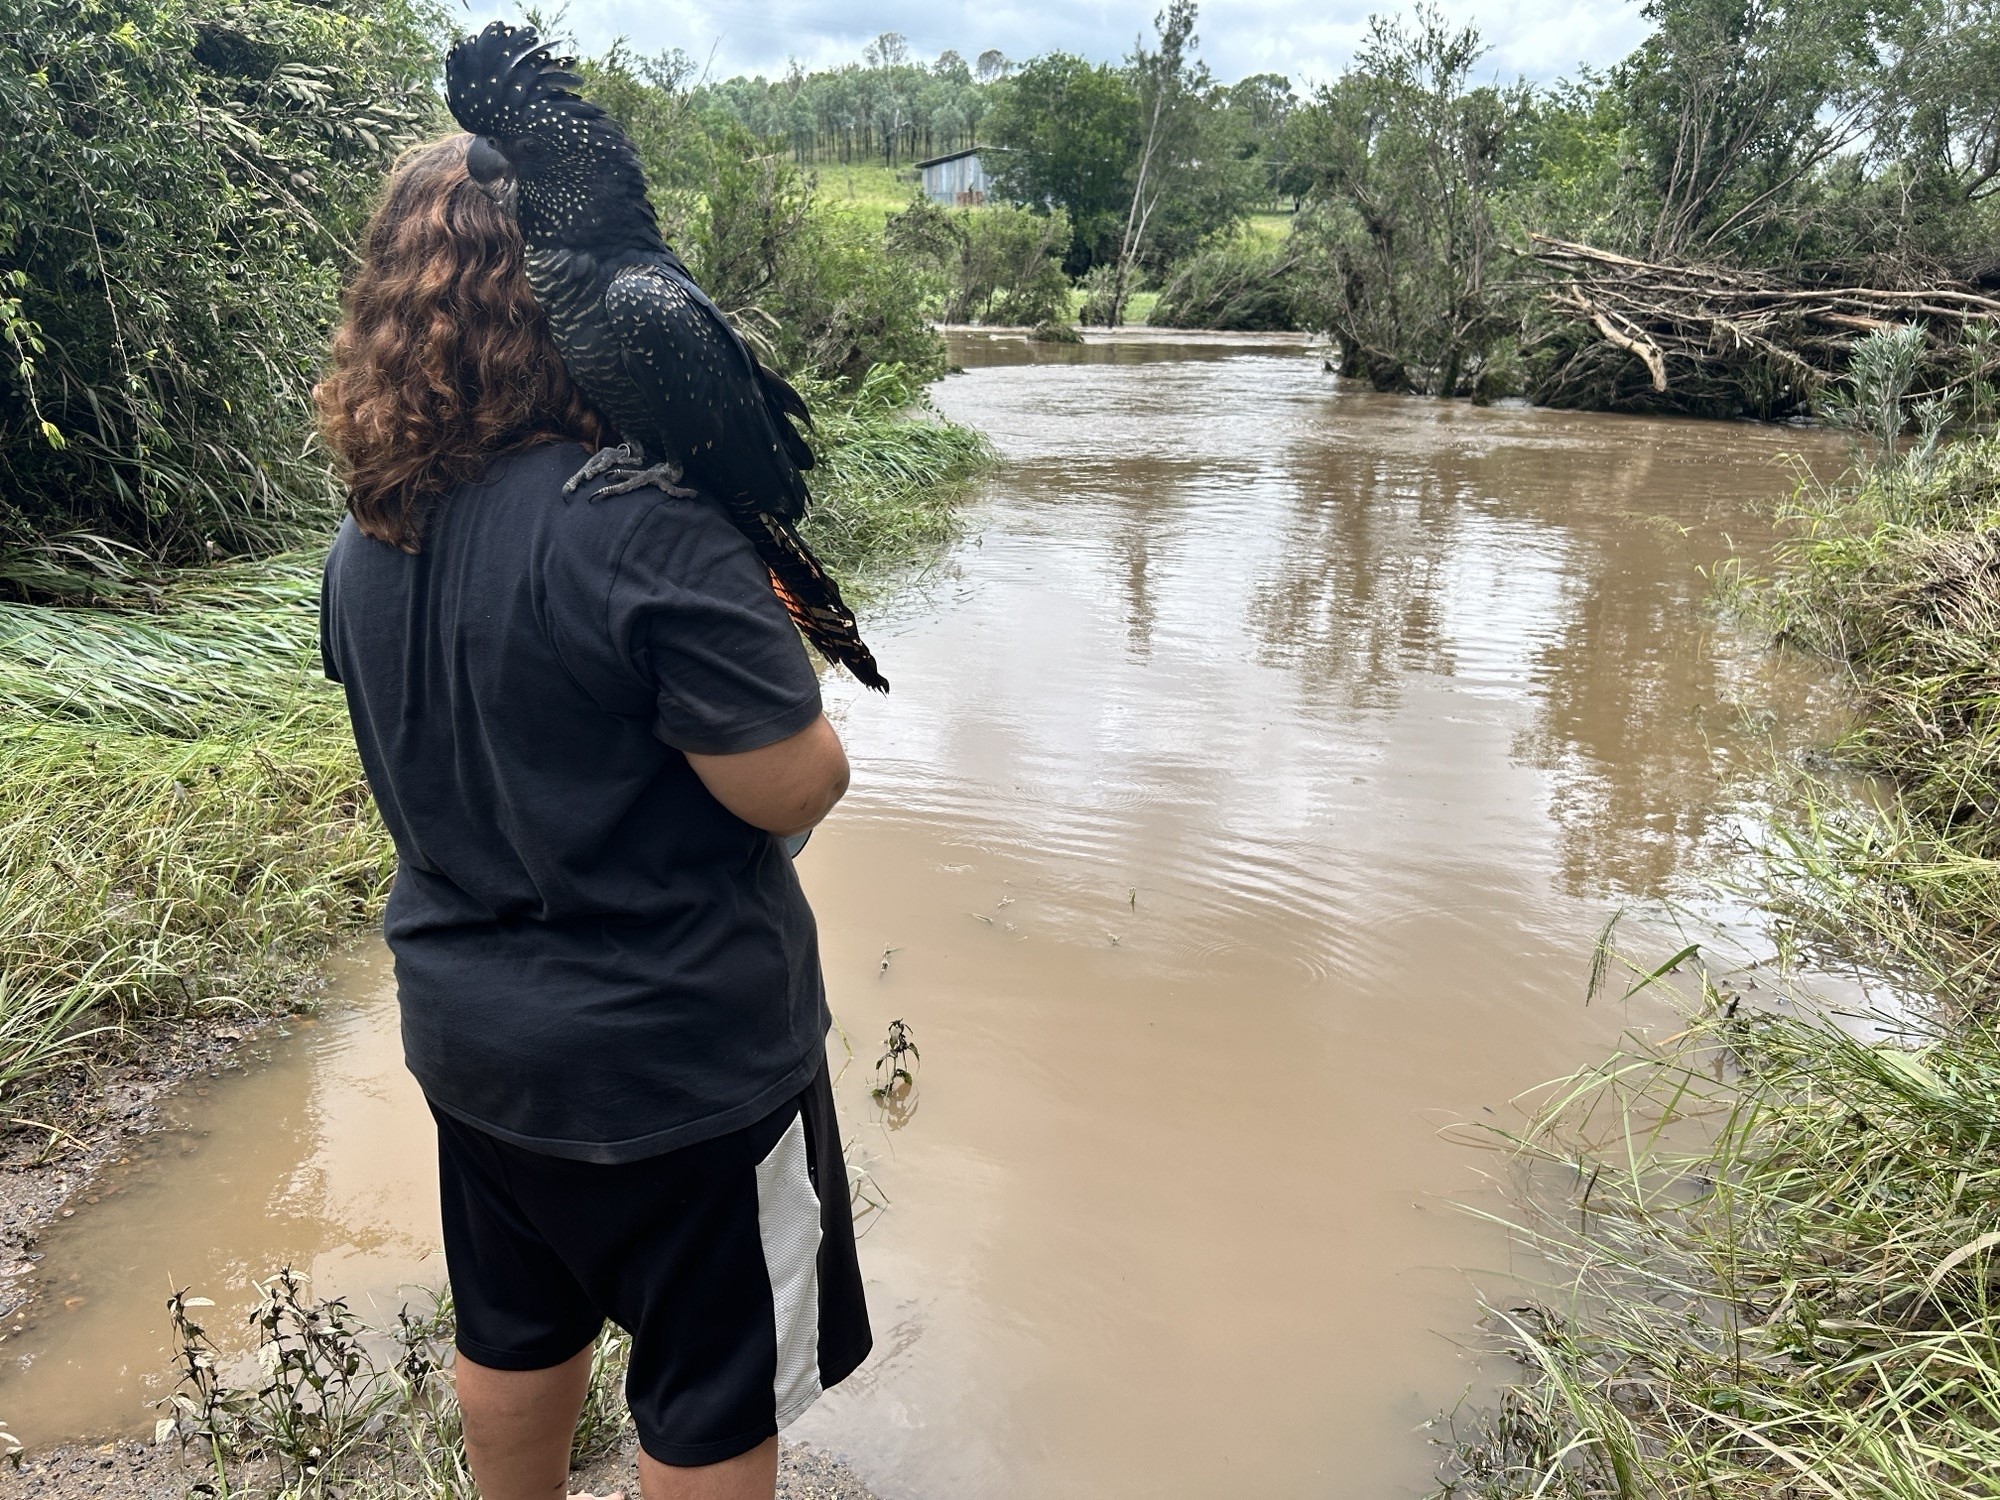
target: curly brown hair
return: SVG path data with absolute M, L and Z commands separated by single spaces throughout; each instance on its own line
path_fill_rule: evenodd
M 511 217 L 464 169 L 469 136 L 457 135 L 411 150 L 398 161 L 364 235 L 363 258 L 343 297 L 344 317 L 333 339 L 329 372 L 314 392 L 321 428 L 347 485 L 349 509 L 365 535 L 417 552 L 431 503 L 458 484 L 478 479 L 493 458 L 547 441 L 575 440 L 595 448 L 609 432 L 569 379 L 524 273 L 522 240 Z

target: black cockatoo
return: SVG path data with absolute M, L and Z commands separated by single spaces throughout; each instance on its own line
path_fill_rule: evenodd
M 466 169 L 477 182 L 508 193 L 525 245 L 525 270 L 572 378 L 623 441 L 596 454 L 568 488 L 608 472 L 614 477 L 601 496 L 652 484 L 679 494 L 683 483 L 719 500 L 770 571 L 776 591 L 809 641 L 871 688 L 888 689 L 837 587 L 793 528 L 809 504 L 803 471 L 813 467 L 813 452 L 792 419 L 812 427 L 807 405 L 792 386 L 760 362 L 661 237 L 636 151 L 622 129 L 602 108 L 578 96 L 579 78 L 547 51 L 535 29 L 496 22 L 453 46 L 446 62 L 448 108 L 471 135 Z

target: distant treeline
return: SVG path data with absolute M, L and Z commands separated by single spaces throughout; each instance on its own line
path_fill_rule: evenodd
M 1194 5 L 1178 0 L 1120 64 L 1053 52 L 1014 64 L 996 54 L 913 63 L 900 36 L 881 37 L 861 64 L 773 81 L 736 79 L 692 90 L 701 107 L 810 161 L 870 152 L 886 163 L 978 142 L 1002 197 L 1069 221 L 1065 268 L 1086 287 L 1085 320 L 1118 323 L 1134 288 L 1160 288 L 1155 321 L 1317 328 L 1338 342 L 1342 371 L 1383 388 L 1456 395 L 1519 393 L 1562 404 L 1778 415 L 1811 407 L 1857 337 L 1900 316 L 1895 298 L 1949 282 L 1972 294 L 2000 282 L 2000 0 L 1649 0 L 1642 13 L 1651 31 L 1627 59 L 1547 85 L 1491 78 L 1480 34 L 1424 3 L 1399 16 L 1377 16 L 1345 73 L 1304 96 L 1275 74 L 1221 84 L 1199 60 Z M 1928 334 L 1927 381 L 1950 381 L 1964 322 L 1987 317 L 1979 302 L 1906 303 Z M 1242 232 L 1255 211 L 1279 204 L 1297 211 L 1283 244 Z M 1648 263 L 1639 270 L 1549 246 L 1553 239 Z M 1844 294 L 1785 310 L 1793 292 Z M 1674 270 L 1692 264 L 1705 273 L 1691 292 Z
M 1347 72 L 1304 95 L 1277 74 L 1221 82 L 1201 62 L 1193 0 L 1170 0 L 1151 33 L 1115 64 L 1054 51 L 1016 63 L 994 52 L 918 63 L 893 33 L 852 66 L 766 79 L 701 80 L 684 54 L 641 58 L 622 45 L 583 63 L 588 88 L 633 129 L 667 227 L 724 307 L 788 371 L 850 393 L 881 363 L 923 375 L 943 368 L 931 318 L 1118 324 L 1145 291 L 1155 324 L 1323 331 L 1344 374 L 1387 390 L 1767 417 L 1817 408 L 1857 337 L 1903 321 L 1920 326 L 1919 391 L 1971 390 L 2000 363 L 1987 289 L 2000 289 L 2000 0 L 1650 0 L 1647 37 L 1624 62 L 1549 86 L 1485 80 L 1481 38 L 1429 8 L 1375 21 Z M 450 19 L 414 0 L 0 0 L 0 232 L 0 597 L 115 591 L 127 563 L 263 551 L 315 532 L 339 501 L 307 422 L 307 400 L 360 220 L 396 150 L 448 125 L 434 90 Z M 901 210 L 872 218 L 824 201 L 813 165 L 845 157 L 897 163 L 977 141 L 995 188 L 989 208 L 937 209 L 904 176 Z
M 984 51 L 970 64 L 956 51 L 946 50 L 931 64 L 912 60 L 905 37 L 886 32 L 867 47 L 864 61 L 810 73 L 795 67 L 782 79 L 737 76 L 718 82 L 694 82 L 694 63 L 684 52 L 667 53 L 659 73 L 689 87 L 698 110 L 727 118 L 764 140 L 785 143 L 799 162 L 877 160 L 894 165 L 975 145 L 990 103 L 993 85 L 1006 77 L 1014 65 L 997 50 Z

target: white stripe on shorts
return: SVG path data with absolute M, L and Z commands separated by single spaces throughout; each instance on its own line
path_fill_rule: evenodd
M 819 1372 L 819 1295 L 816 1260 L 821 1235 L 819 1202 L 808 1172 L 803 1118 L 796 1115 L 782 1137 L 756 1169 L 760 1237 L 772 1292 L 777 1354 L 774 1393 L 776 1424 L 780 1430 L 803 1413 L 822 1393 Z

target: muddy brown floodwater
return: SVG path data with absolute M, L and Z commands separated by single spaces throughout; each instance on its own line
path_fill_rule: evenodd
M 1673 893 L 1733 824 L 1729 782 L 1809 696 L 1810 685 L 1712 619 L 1701 566 L 1769 540 L 1753 505 L 1784 490 L 1783 453 L 1831 449 L 1817 434 L 1399 400 L 1341 387 L 1295 342 L 1141 338 L 1069 349 L 960 336 L 939 408 L 990 433 L 1004 461 L 975 507 L 970 533 L 870 631 L 896 691 L 887 701 L 830 683 L 857 769 L 853 794 L 800 861 L 821 919 L 831 998 L 854 1054 L 839 1087 L 850 1130 L 880 1198 L 862 1246 L 879 1341 L 873 1361 L 794 1430 L 850 1457 L 884 1497 L 1389 1496 L 1421 1492 L 1432 1460 L 1421 1425 L 1483 1379 L 1470 1356 L 1479 1296 L 1510 1292 L 1506 1239 L 1453 1203 L 1494 1205 L 1490 1160 L 1439 1134 L 1452 1122 L 1506 1123 L 1520 1091 L 1604 1054 L 1622 1027 L 1666 1020 L 1581 1000 L 1591 938 L 1613 908 Z M 265 1045 L 272 1056 L 176 1101 L 176 1121 L 43 1242 L 43 1286 L 0 1346 L 0 1413 L 27 1442 L 143 1427 L 164 1384 L 163 1295 L 175 1283 L 207 1290 L 230 1326 L 252 1278 L 288 1260 L 380 1316 L 437 1269 L 428 1121 L 396 1058 L 386 965 L 370 950 L 342 963 L 325 1021 Z M 870 1066 L 890 1020 L 906 1019 L 922 1052 L 916 1093 L 888 1118 L 869 1098 Z

